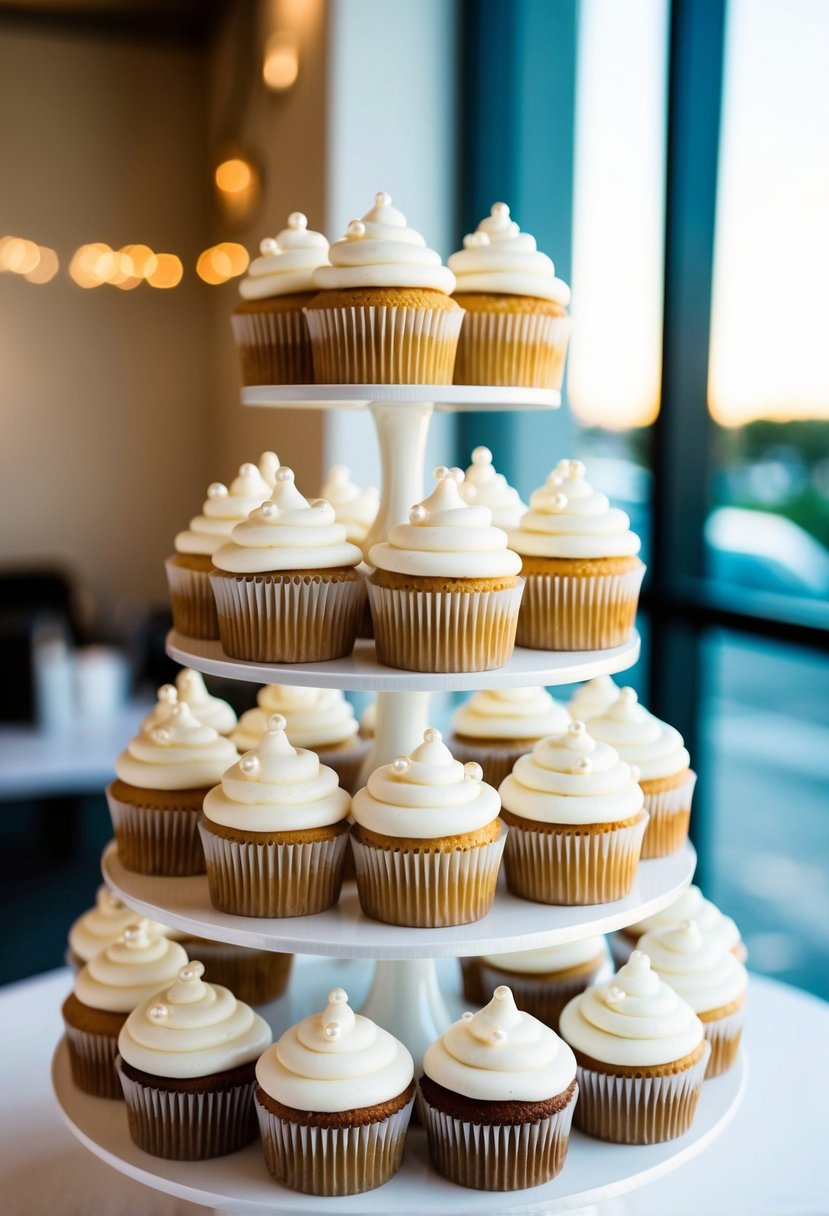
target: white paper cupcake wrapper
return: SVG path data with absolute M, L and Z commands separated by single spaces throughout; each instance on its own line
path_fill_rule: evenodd
M 123 802 L 115 797 L 111 785 L 106 788 L 106 795 L 118 847 L 119 859 L 125 868 L 133 872 L 158 876 L 189 876 L 205 873 L 204 855 L 198 832 L 199 809 L 183 809 L 165 810 Z
M 405 926 L 434 928 L 468 923 L 481 919 L 490 910 L 494 898 L 498 872 L 507 834 L 506 826 L 502 824 L 498 837 L 490 843 L 466 850 L 456 849 L 445 852 L 418 852 L 408 849 L 377 848 L 364 845 L 352 833 L 351 840 L 356 866 L 358 894 L 363 912 L 376 920 Z
M 564 1164 L 578 1091 L 577 1085 L 573 1098 L 564 1108 L 544 1119 L 515 1125 L 475 1123 L 458 1119 L 431 1106 L 419 1089 L 418 1112 L 427 1132 L 431 1160 L 438 1172 L 459 1185 L 486 1191 L 511 1191 L 539 1185 L 556 1177 Z
M 207 571 L 199 571 L 178 565 L 168 558 L 164 563 L 171 599 L 171 606 L 174 627 L 181 634 L 198 639 L 217 640 L 219 636 L 216 609 Z
M 508 971 L 492 967 L 484 958 L 480 962 L 480 982 L 485 1003 L 498 985 L 508 985 L 511 989 L 517 1005 L 522 1011 L 535 1017 L 557 1032 L 561 1012 L 570 999 L 578 995 L 596 981 L 605 961 L 598 962 L 595 968 L 579 975 L 563 979 L 544 979 L 531 974 Z
M 711 1079 L 727 1071 L 735 1062 L 739 1049 L 745 1018 L 745 1001 L 742 1006 L 730 1015 L 709 1022 L 703 1021 L 705 1036 L 711 1048 L 711 1052 L 704 1078 Z
M 512 655 L 523 590 L 523 580 L 519 580 L 514 587 L 480 592 L 423 591 L 381 587 L 368 583 L 378 660 L 386 665 L 407 670 L 430 672 L 469 672 L 489 670 L 503 666 Z
M 505 852 L 504 865 L 509 890 L 520 897 L 541 903 L 572 906 L 610 902 L 626 897 L 633 884 L 648 816 L 644 810 L 633 824 L 604 831 L 579 835 L 569 832 L 527 830 L 512 822 Z
M 115 1065 L 118 1048 L 117 1036 L 87 1032 L 65 1023 L 65 1032 L 73 1081 L 79 1090 L 96 1097 L 120 1100 L 123 1096 Z
M 451 384 L 458 339 L 464 314 L 461 310 L 385 306 L 375 307 L 338 307 L 306 309 L 307 323 L 311 338 L 316 383 L 369 384 Z
M 683 1135 L 691 1126 L 706 1070 L 710 1048 L 706 1043 L 703 1056 L 695 1065 L 681 1072 L 665 1076 L 631 1077 L 602 1073 L 578 1066 L 580 1097 L 575 1116 L 575 1126 L 590 1136 L 615 1143 L 646 1145 L 673 1139 Z
M 527 648 L 563 651 L 575 651 L 612 648 L 623 644 L 629 636 L 635 621 L 639 592 L 645 570 L 644 564 L 624 573 L 576 577 L 560 574 L 551 575 L 531 574 L 525 576 L 526 586 L 516 636 L 516 644 Z
M 253 311 L 234 314 L 231 319 L 235 339 L 240 356 L 243 384 L 248 385 L 295 384 L 314 383 L 310 337 L 302 307 L 289 311 Z
M 479 311 L 467 311 L 464 317 L 454 370 L 454 384 L 525 386 L 557 390 L 561 388 L 570 329 L 570 317 L 530 313 L 502 313 Z
M 389 1180 L 399 1169 L 403 1155 L 406 1134 L 414 1101 L 413 1097 L 405 1106 L 385 1119 L 364 1125 L 324 1128 L 293 1123 L 276 1116 L 257 1099 L 255 1105 L 267 1168 L 276 1181 L 295 1191 L 332 1197 L 356 1194 L 374 1189 Z
M 311 576 L 266 575 L 233 578 L 211 575 L 211 584 L 216 602 L 222 647 L 228 657 L 257 662 L 313 662 L 342 657 L 352 651 L 365 594 L 363 582 L 329 577 L 322 573 Z
M 656 793 L 645 793 L 645 807 L 651 817 L 642 845 L 642 859 L 655 858 L 665 856 L 680 849 L 687 838 L 693 794 L 697 779 L 696 773 L 689 769 L 688 776 L 679 786 Z
M 188 1161 L 209 1159 L 232 1153 L 252 1142 L 257 1134 L 253 1100 L 255 1080 L 227 1088 L 209 1088 L 210 1078 L 205 1078 L 205 1089 L 194 1091 L 156 1088 L 133 1080 L 127 1076 L 118 1057 L 116 1065 L 127 1106 L 128 1126 L 131 1138 L 140 1149 L 154 1156 L 172 1160 Z
M 206 861 L 210 899 L 214 907 L 229 914 L 254 917 L 288 917 L 309 915 L 324 911 L 335 904 L 339 896 L 345 850 L 348 842 L 348 832 L 344 831 L 329 839 L 306 843 L 270 843 L 239 842 L 214 834 L 200 821 L 199 827 Z

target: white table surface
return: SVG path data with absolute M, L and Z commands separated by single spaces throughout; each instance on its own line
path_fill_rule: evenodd
M 732 1124 L 706 1153 L 661 1181 L 619 1200 L 590 1209 L 594 1216 L 796 1216 L 825 1216 L 829 1209 L 829 1065 L 829 1005 L 792 988 L 753 977 L 746 1035 L 751 1061 L 748 1093 Z M 206 1210 L 144 1188 L 115 1172 L 87 1152 L 64 1127 L 52 1095 L 49 1074 L 52 1051 L 62 1031 L 60 1005 L 71 984 L 71 973 L 63 969 L 0 990 L 0 1213 L 4 1216 L 197 1216 Z M 454 964 L 448 959 L 440 965 L 452 977 Z

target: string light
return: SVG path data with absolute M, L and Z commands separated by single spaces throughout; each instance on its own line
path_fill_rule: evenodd
M 291 33 L 284 30 L 272 33 L 266 43 L 263 67 L 263 80 L 272 91 L 283 92 L 291 88 L 297 80 L 299 72 L 299 56 L 297 38 Z
M 240 194 L 249 189 L 253 183 L 254 172 L 250 163 L 240 157 L 234 157 L 221 162 L 215 170 L 215 182 L 218 189 L 224 193 L 235 195 Z
M 181 260 L 177 255 L 166 253 L 158 253 L 156 257 L 156 265 L 151 273 L 147 275 L 147 281 L 152 287 L 160 289 L 169 289 L 179 285 L 183 276 L 183 265 Z
M 219 285 L 245 272 L 249 263 L 249 255 L 242 245 L 232 242 L 224 242 L 204 250 L 198 259 L 196 269 L 199 276 L 203 281 L 211 285 Z

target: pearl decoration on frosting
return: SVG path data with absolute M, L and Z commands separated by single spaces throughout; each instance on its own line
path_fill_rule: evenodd
M 478 762 L 470 761 L 464 764 L 464 770 L 466 777 L 475 782 L 479 782 L 483 780 L 483 771 L 482 767 Z
M 241 772 L 247 777 L 254 777 L 258 772 L 260 768 L 260 762 L 258 757 L 254 754 L 250 754 L 245 756 L 240 760 L 239 765 Z
M 290 229 L 299 231 L 306 230 L 308 225 L 308 220 L 306 215 L 298 211 L 294 211 L 288 216 L 287 225 Z
M 122 936 L 125 943 L 130 947 L 135 948 L 139 948 L 147 945 L 149 941 L 147 930 L 147 924 L 146 920 L 142 920 L 127 926 L 124 930 Z
M 359 220 L 351 220 L 347 226 L 345 234 L 347 238 L 356 239 L 360 239 L 365 236 L 366 229 L 364 223 Z
M 261 514 L 264 518 L 269 519 L 274 518 L 277 514 L 278 510 L 277 505 L 269 500 L 268 500 L 261 504 L 260 511 Z
M 465 478 L 464 471 L 457 467 L 437 466 L 432 473 L 436 481 L 450 480 L 454 481 L 458 485 L 462 484 Z
M 266 237 L 260 243 L 260 253 L 265 256 L 278 254 L 281 251 L 277 239 L 270 237 Z
M 609 1004 L 614 1005 L 618 1004 L 625 1000 L 626 996 L 624 990 L 614 984 L 607 991 L 607 1000 Z
M 212 482 L 207 489 L 207 497 L 211 499 L 223 498 L 227 497 L 229 492 L 227 486 L 220 482 Z
M 178 693 L 176 687 L 171 684 L 164 684 L 158 690 L 157 696 L 159 702 L 170 704 L 175 704 L 178 699 Z
M 512 994 L 510 988 L 505 985 L 499 985 L 493 990 L 493 999 L 500 1001 L 506 1000 L 510 998 Z
M 506 1041 L 507 1036 L 505 1030 L 499 1026 L 494 1026 L 491 1031 L 490 1036 L 492 1041 L 497 1044 Z
M 151 733 L 152 740 L 162 746 L 169 744 L 172 738 L 171 732 L 166 727 L 156 727 Z
M 411 766 L 411 761 L 405 756 L 398 756 L 393 761 L 391 765 L 393 771 L 396 773 L 401 775 L 408 771 Z
M 339 1038 L 341 1034 L 341 1029 L 340 1024 L 334 1021 L 330 1021 L 324 1025 L 323 1030 L 324 1035 L 328 1040 L 333 1041 Z
M 292 481 L 294 480 L 294 472 L 289 466 L 281 466 L 276 470 L 275 480 L 282 483 Z
M 572 721 L 567 728 L 567 733 L 574 737 L 582 736 L 586 731 L 586 727 L 584 722 L 577 720 Z
M 590 758 L 586 756 L 582 756 L 577 759 L 574 766 L 574 771 L 582 774 L 583 775 L 589 775 L 592 771 L 592 762 Z
M 493 459 L 493 455 L 490 449 L 485 446 L 478 446 L 471 452 L 471 460 L 474 465 L 480 466 L 492 464 Z
M 557 510 L 562 510 L 566 508 L 568 504 L 568 500 L 565 494 L 561 493 L 557 493 L 550 499 L 550 505 Z
M 462 1015 L 462 1019 L 465 1023 L 471 1021 L 474 1015 L 471 1011 L 465 1011 Z
M 385 191 L 380 191 L 375 194 L 375 205 L 380 207 L 391 205 L 392 199 L 390 194 Z
M 287 728 L 287 720 L 284 715 L 277 713 L 272 713 L 268 719 L 268 730 L 273 733 L 286 730 Z
M 428 513 L 425 507 L 421 504 L 417 504 L 412 506 L 409 512 L 409 521 L 413 524 L 417 524 L 426 519 Z
M 437 728 L 429 727 L 424 732 L 423 738 L 425 743 L 440 743 L 442 740 L 442 734 Z
M 205 969 L 204 964 L 199 961 L 191 960 L 189 963 L 181 968 L 178 973 L 178 979 L 186 984 L 200 980 L 204 973 Z
M 151 1020 L 155 1022 L 160 1022 L 165 1020 L 169 1015 L 169 1009 L 164 1003 L 155 1003 L 148 1010 L 148 1015 Z

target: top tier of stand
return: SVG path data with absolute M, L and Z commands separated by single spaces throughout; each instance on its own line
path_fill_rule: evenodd
M 265 385 L 244 387 L 241 391 L 242 405 L 289 409 L 354 409 L 365 408 L 374 403 L 393 403 L 402 407 L 429 404 L 442 411 L 505 411 L 555 409 L 560 406 L 561 398 L 557 390 L 520 387 L 436 385 L 293 385 L 283 386 Z

